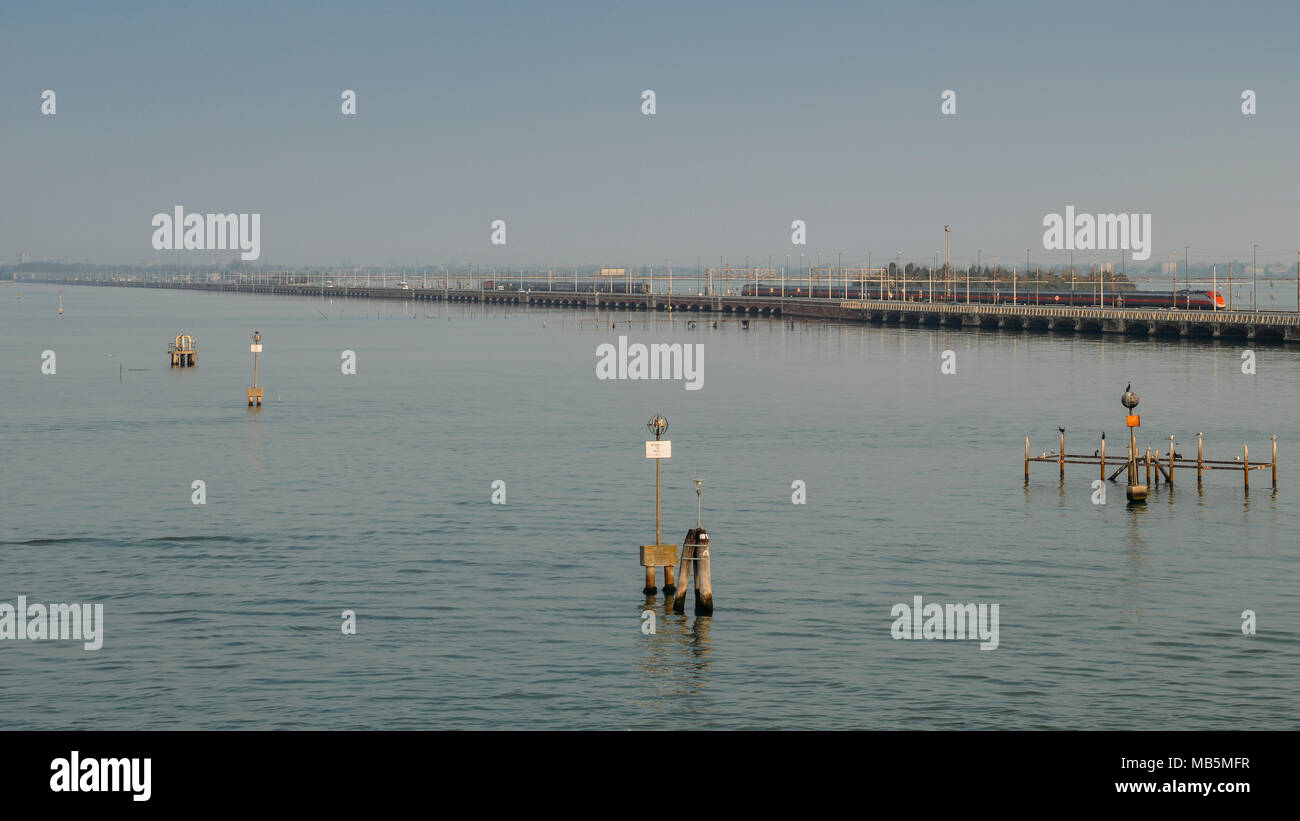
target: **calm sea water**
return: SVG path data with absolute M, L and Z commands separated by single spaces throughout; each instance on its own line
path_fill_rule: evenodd
M 1300 728 L 1300 609 L 1297 605 L 1300 359 L 1295 349 L 1259 348 L 1257 375 L 1242 375 L 1239 347 L 761 320 L 689 327 L 684 319 L 470 306 L 66 287 L 61 319 L 54 286 L 0 285 L 0 601 L 102 602 L 106 616 L 104 648 L 89 653 L 76 641 L 0 641 L 0 720 L 5 728 L 943 728 Z M 1204 430 L 1208 456 L 1265 458 L 1274 432 L 1283 458 L 1276 495 L 1260 471 L 1247 498 L 1236 474 L 1160 487 L 1144 510 L 1127 509 L 1118 483 L 1103 506 L 1091 503 L 1093 469 L 1035 465 L 1029 488 L 1022 487 L 1023 436 L 1036 454 L 1052 448 L 1063 425 L 1072 450 L 1091 453 L 1104 429 L 1116 455 L 1125 436 L 1119 395 L 1129 380 L 1141 396 L 1145 444 L 1173 434 L 1186 455 Z M 653 465 L 643 458 L 644 422 L 656 410 L 668 416 L 674 457 L 664 465 L 664 540 L 678 542 L 696 518 L 693 478 L 703 478 L 717 610 L 713 617 L 664 613 L 662 593 L 647 603 L 636 547 L 654 539 Z M 617 338 L 704 343 L 704 390 L 685 391 L 681 382 L 597 381 L 595 348 Z M 1000 647 L 982 652 L 974 641 L 894 641 L 890 608 L 918 594 L 928 601 L 999 603 Z M 249 412 L 250 333 L 263 332 L 266 407 Z M 182 329 L 198 338 L 199 368 L 170 370 L 165 345 Z M 342 635 L 341 611 L 357 612 L 357 635 Z M 639 631 L 645 608 L 657 611 L 657 634 Z M 1244 609 L 1258 613 L 1258 634 L 1241 633 Z M 957 374 L 939 373 L 944 349 L 956 352 Z M 341 374 L 343 350 L 357 352 L 357 374 Z M 42 351 L 56 351 L 57 374 L 41 374 Z M 207 505 L 191 504 L 193 480 L 206 482 Z M 807 483 L 807 505 L 791 504 L 793 481 Z M 506 482 L 507 504 L 491 504 L 493 481 Z

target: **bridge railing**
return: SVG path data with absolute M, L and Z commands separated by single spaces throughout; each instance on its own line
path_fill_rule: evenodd
M 997 305 L 974 305 L 943 303 L 915 303 L 867 300 L 841 300 L 839 306 L 847 310 L 865 310 L 934 313 L 974 314 L 1047 318 L 1118 319 L 1160 322 L 1193 322 L 1213 324 L 1247 324 L 1300 327 L 1300 314 L 1230 311 L 1203 311 L 1041 306 Z M 823 300 L 800 300 L 816 303 Z

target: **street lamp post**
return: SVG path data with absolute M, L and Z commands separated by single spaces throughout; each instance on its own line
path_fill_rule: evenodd
M 701 527 L 701 497 L 703 480 L 698 478 L 694 480 L 697 496 L 697 529 Z

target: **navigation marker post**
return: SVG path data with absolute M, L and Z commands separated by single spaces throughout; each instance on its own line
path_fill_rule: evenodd
M 655 414 L 647 423 L 647 427 L 656 439 L 645 442 L 645 458 L 655 460 L 656 472 L 656 534 L 655 545 L 640 545 L 640 563 L 645 569 L 645 586 L 642 591 L 646 596 L 657 593 L 655 567 L 664 567 L 665 595 L 676 591 L 674 573 L 677 556 L 677 545 L 666 545 L 662 543 L 661 513 L 661 460 L 671 458 L 671 440 L 660 440 L 668 428 L 668 420 L 661 414 Z
M 1139 403 L 1139 397 L 1131 390 L 1131 384 L 1121 396 L 1121 402 L 1129 411 L 1126 420 L 1126 424 L 1130 431 L 1130 443 L 1128 467 L 1128 482 L 1126 488 L 1126 497 L 1130 503 L 1145 503 L 1147 498 L 1149 485 L 1137 485 L 1137 448 L 1135 436 L 1135 430 L 1140 424 L 1140 417 L 1132 412 Z M 1150 456 L 1148 451 L 1147 459 L 1149 472 Z
M 253 387 L 247 389 L 248 406 L 253 407 L 255 403 L 260 408 L 263 396 L 263 388 L 258 386 L 259 366 L 259 356 L 262 350 L 259 331 L 255 331 L 253 335 L 253 343 L 249 346 L 253 356 Z

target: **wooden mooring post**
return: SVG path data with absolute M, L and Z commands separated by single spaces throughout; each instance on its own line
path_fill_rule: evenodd
M 1197 432 L 1198 445 L 1197 450 L 1197 484 L 1199 490 L 1202 486 L 1204 466 L 1203 468 L 1203 437 L 1202 432 Z M 1274 434 L 1274 443 L 1277 437 Z M 1276 458 L 1276 453 L 1273 454 Z
M 697 496 L 697 526 L 688 532 L 683 542 L 679 575 L 681 579 L 681 585 L 674 600 L 674 613 L 684 613 L 685 598 L 693 567 L 695 579 L 695 611 L 697 615 L 711 615 L 713 611 L 713 598 L 711 584 L 711 573 L 709 551 L 709 536 L 701 524 L 702 488 L 703 480 L 696 478 L 695 485 Z
M 673 613 L 684 613 L 686 593 L 693 573 L 695 582 L 695 615 L 711 615 L 714 609 L 711 582 L 709 539 L 707 532 L 700 526 L 687 531 L 682 547 L 679 577 L 681 583 L 677 590 L 673 605 Z
M 1116 462 L 1108 459 L 1106 433 L 1101 434 L 1100 446 L 1093 454 L 1069 453 L 1065 447 L 1065 430 L 1060 428 L 1060 446 L 1057 452 L 1031 456 L 1029 436 L 1025 437 L 1024 472 L 1025 486 L 1029 483 L 1030 462 L 1048 462 L 1056 464 L 1063 481 L 1065 464 L 1082 464 L 1098 466 L 1102 480 L 1115 481 L 1121 473 L 1127 473 L 1126 489 L 1129 501 L 1145 502 L 1150 488 L 1159 486 L 1162 480 L 1172 489 L 1176 469 L 1196 470 L 1198 488 L 1202 488 L 1205 473 L 1212 470 L 1242 471 L 1244 491 L 1249 492 L 1251 470 L 1267 470 L 1271 471 L 1272 489 L 1277 490 L 1278 453 L 1276 433 L 1271 436 L 1271 461 L 1264 463 L 1251 463 L 1248 443 L 1243 445 L 1242 454 L 1232 460 L 1205 459 L 1203 433 L 1197 432 L 1197 452 L 1195 458 L 1185 458 L 1176 452 L 1173 435 L 1168 437 L 1168 458 L 1164 459 L 1149 447 L 1140 451 L 1136 439 L 1136 430 L 1140 425 L 1140 419 L 1134 410 L 1139 401 L 1129 385 L 1120 401 L 1130 410 L 1125 423 L 1131 432 L 1128 458 L 1107 475 L 1107 468 Z M 1145 484 L 1140 484 L 1139 472 L 1145 466 Z

